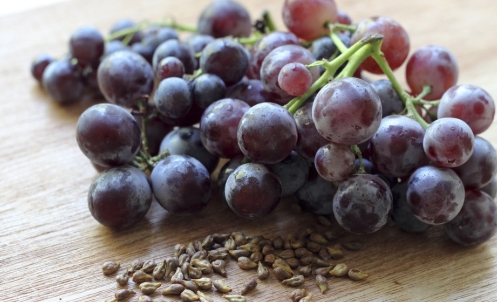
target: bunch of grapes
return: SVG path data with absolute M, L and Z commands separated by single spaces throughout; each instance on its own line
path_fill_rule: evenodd
M 321 215 L 333 215 L 343 228 L 355 234 L 367 234 L 377 231 L 391 218 L 406 232 L 423 232 L 432 225 L 444 224 L 449 238 L 463 245 L 477 245 L 491 238 L 497 230 L 497 208 L 494 202 L 497 190 L 497 153 L 490 143 L 478 135 L 488 129 L 494 119 L 495 105 L 490 95 L 480 87 L 457 83 L 458 63 L 450 51 L 438 45 L 422 46 L 409 57 L 410 45 L 408 34 L 399 23 L 385 16 L 375 16 L 354 24 L 346 13 L 337 9 L 334 0 L 285 0 L 282 12 L 283 20 L 289 31 L 277 31 L 269 13 L 254 23 L 243 6 L 231 0 L 216 0 L 202 11 L 196 29 L 174 23 L 140 24 L 127 20 L 117 21 L 106 40 L 96 29 L 87 27 L 77 30 L 70 38 L 70 55 L 59 60 L 43 54 L 32 63 L 32 74 L 56 101 L 66 105 L 83 99 L 87 91 L 103 96 L 107 102 L 90 107 L 79 118 L 76 135 L 81 150 L 101 173 L 92 183 L 88 195 L 89 209 L 97 221 L 112 228 L 125 228 L 137 222 L 146 214 L 154 197 L 163 208 L 174 214 L 186 215 L 202 210 L 208 203 L 213 191 L 210 177 L 220 158 L 229 159 L 216 177 L 219 194 L 237 215 L 251 219 L 267 215 L 275 209 L 282 197 L 294 195 L 305 209 Z M 407 61 L 406 78 L 410 92 L 403 89 L 392 72 Z M 384 79 L 371 82 L 361 76 L 363 71 L 385 75 Z M 178 30 L 194 30 L 193 34 L 183 41 L 179 39 Z

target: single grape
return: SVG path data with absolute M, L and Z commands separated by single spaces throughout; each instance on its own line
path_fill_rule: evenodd
M 272 96 L 269 92 L 265 91 L 263 85 L 261 81 L 256 79 L 251 79 L 243 82 L 237 85 L 227 93 L 227 97 L 241 100 L 245 102 L 251 106 L 264 102 L 268 102 L 273 100 Z
M 155 72 L 156 76 L 159 81 L 161 81 L 166 78 L 172 77 L 176 77 L 181 78 L 183 77 L 185 73 L 185 69 L 183 64 L 178 58 L 174 57 L 166 57 L 160 61 Z
M 239 146 L 244 155 L 252 161 L 267 164 L 273 164 L 281 161 L 288 156 L 295 146 L 297 139 L 297 133 L 295 121 L 292 115 L 282 106 L 272 103 L 262 103 L 252 107 L 246 111 L 238 125 L 237 138 Z
M 338 10 L 337 13 L 337 22 L 343 24 L 348 25 L 352 25 L 352 20 L 350 16 L 344 11 L 340 10 Z
M 315 169 L 311 166 L 308 178 L 295 194 L 296 197 L 300 205 L 306 210 L 319 215 L 328 215 L 333 214 L 333 199 L 336 193 L 337 189 L 335 184 L 326 180 L 319 175 Z
M 382 111 L 381 102 L 375 90 L 366 82 L 357 78 L 342 78 L 333 81 L 324 86 L 317 95 L 313 104 L 312 111 L 312 116 L 316 127 L 319 133 L 328 140 L 337 144 L 352 145 L 358 144 L 367 140 L 372 137 L 377 130 L 380 124 Z
M 494 200 L 497 195 L 497 176 L 494 176 L 488 184 L 481 188 L 480 189 L 481 191 L 486 193 Z
M 334 23 L 337 21 L 337 8 L 334 0 L 285 0 L 283 7 L 283 20 L 288 29 L 298 37 L 304 40 L 311 41 L 321 36 L 329 33 L 329 29 L 325 26 L 327 22 Z
M 216 75 L 212 74 L 205 73 L 195 78 L 193 82 L 192 92 L 193 96 L 193 101 L 200 107 L 205 109 L 215 102 L 224 98 L 226 93 L 226 88 L 225 84 L 221 78 Z
M 248 67 L 248 56 L 243 46 L 234 40 L 227 38 L 223 38 L 221 39 L 217 39 L 208 44 L 203 50 L 200 59 L 200 67 L 204 73 L 210 73 L 219 76 L 228 87 L 239 82 L 243 78 L 247 71 Z
M 384 37 L 382 42 L 381 49 L 391 69 L 394 70 L 401 66 L 408 56 L 410 45 L 409 37 L 405 30 L 399 23 L 392 19 L 384 16 L 376 16 L 364 20 L 359 23 L 356 30 L 353 34 L 351 44 L 354 44 L 360 40 L 372 34 L 380 34 Z M 372 57 L 368 57 L 361 65 L 361 68 L 369 72 L 377 74 L 383 74 L 383 72 L 379 66 Z
M 66 105 L 74 103 L 80 100 L 83 95 L 85 87 L 80 70 L 78 69 L 76 65 L 72 64 L 70 58 L 64 58 L 60 60 L 51 62 L 44 70 L 42 78 L 42 83 L 45 90 L 55 101 L 62 105 Z
M 248 163 L 240 166 L 228 177 L 225 187 L 225 197 L 228 204 L 235 214 L 244 218 L 260 218 L 267 215 L 273 211 L 279 203 L 282 190 L 280 181 L 277 176 L 273 173 L 264 165 L 255 163 Z
M 463 164 L 453 169 L 463 182 L 466 190 L 478 189 L 489 183 L 497 173 L 497 152 L 490 142 L 480 137 L 475 137 L 474 144 L 474 150 L 470 158 Z
M 303 64 L 299 63 L 289 63 L 282 67 L 278 76 L 278 84 L 282 90 L 290 95 L 294 96 L 298 96 L 303 94 L 311 87 L 312 83 L 312 75 L 308 69 Z
M 82 27 L 73 32 L 70 38 L 69 43 L 69 47 L 71 55 L 78 60 L 78 64 L 82 64 L 85 65 L 94 63 L 98 63 L 100 58 L 103 54 L 105 45 L 103 36 L 96 28 L 87 26 L 89 27 Z
M 474 246 L 483 243 L 493 237 L 497 230 L 497 207 L 493 199 L 488 195 L 478 190 L 472 190 L 466 191 L 464 203 L 460 212 L 453 220 L 444 225 L 445 230 L 450 239 L 459 244 L 465 246 Z
M 263 62 L 266 56 L 274 49 L 280 46 L 287 45 L 299 45 L 299 40 L 294 34 L 289 32 L 276 31 L 266 34 L 257 41 L 254 45 L 251 51 L 253 55 L 250 57 L 249 68 L 249 73 L 254 76 L 254 79 L 260 79 L 260 70 Z
M 215 38 L 219 38 L 229 36 L 238 37 L 243 36 L 247 37 L 250 35 L 252 26 L 250 17 L 248 12 L 242 5 L 235 1 L 229 0 L 217 0 L 212 2 L 206 7 L 204 9 L 199 17 L 197 26 L 199 33 L 213 36 Z
M 200 138 L 201 134 L 199 129 L 194 127 L 181 127 L 172 131 L 165 136 L 161 143 L 159 153 L 165 152 L 167 150 L 169 154 L 190 156 L 196 159 L 203 164 L 211 174 L 217 166 L 219 159 L 218 157 L 208 152 L 208 151 L 203 145 Z
M 216 156 L 224 158 L 232 158 L 243 154 L 238 145 L 237 136 L 237 131 L 239 122 L 243 115 L 250 107 L 247 103 L 236 99 L 226 98 L 215 102 L 207 108 L 202 116 L 200 124 L 200 137 L 203 144 L 208 151 Z
M 153 196 L 151 188 L 146 175 L 141 171 L 136 168 L 129 166 L 121 166 L 107 169 L 97 176 L 90 186 L 88 197 L 88 204 L 91 214 L 101 224 L 114 229 L 123 229 L 131 226 L 136 223 L 144 217 L 150 208 Z
M 153 99 L 157 109 L 162 114 L 167 117 L 175 119 L 186 115 L 191 108 L 193 103 L 190 86 L 187 81 L 181 78 L 171 77 L 163 80 L 159 83 L 159 85 L 155 91 Z
M 109 166 L 116 166 L 130 163 L 139 150 L 141 143 L 141 136 L 138 124 L 132 115 L 125 109 L 119 106 L 112 104 L 98 104 L 92 106 L 84 111 L 79 118 L 76 127 L 76 138 L 81 151 L 93 162 L 100 165 Z
M 450 169 L 431 166 L 425 166 L 416 170 L 411 176 L 408 181 L 407 202 L 410 210 L 417 218 L 426 223 L 435 225 L 447 223 L 455 217 L 459 212 L 464 202 L 464 187 L 462 182 L 454 171 Z
M 389 115 L 396 114 L 400 114 L 404 111 L 405 107 L 403 102 L 397 93 L 394 89 L 390 81 L 385 79 L 381 79 L 371 82 L 370 84 L 377 93 L 380 99 L 382 106 L 382 117 L 385 117 Z
M 355 174 L 339 184 L 337 191 L 333 199 L 333 209 L 335 217 L 340 225 L 346 230 L 355 234 L 368 234 L 376 231 L 386 224 L 392 208 L 392 194 L 388 185 L 382 180 L 375 176 L 367 174 Z
M 151 66 L 142 56 L 130 51 L 118 51 L 109 55 L 99 64 L 97 77 L 100 89 L 106 100 L 112 103 L 126 107 L 134 107 L 137 100 L 152 93 L 154 82 L 154 74 Z
M 315 155 L 314 164 L 318 173 L 325 179 L 331 182 L 344 180 L 353 172 L 355 159 L 355 155 L 349 146 L 331 143 L 329 143 L 319 148 Z
M 296 151 L 292 151 L 286 158 L 279 162 L 268 166 L 269 170 L 276 174 L 281 182 L 282 188 L 282 197 L 290 196 L 298 191 L 307 180 L 309 172 L 309 164 L 306 159 L 299 155 Z
M 232 158 L 223 165 L 219 172 L 217 176 L 217 187 L 220 198 L 224 201 L 226 201 L 225 194 L 224 195 L 226 182 L 228 178 L 235 170 L 237 168 L 241 165 L 244 158 L 243 156 L 239 156 L 239 157 Z
M 483 89 L 473 85 L 465 84 L 449 88 L 443 95 L 440 101 L 437 114 L 439 118 L 450 117 L 461 119 L 469 125 L 475 135 L 482 133 L 489 128 L 493 121 L 495 114 L 495 104 L 491 96 Z
M 272 50 L 265 58 L 261 66 L 260 73 L 260 77 L 266 91 L 282 96 L 281 100 L 274 100 L 281 104 L 285 104 L 288 100 L 292 98 L 289 94 L 282 90 L 278 83 L 278 76 L 282 67 L 289 63 L 300 63 L 306 65 L 315 62 L 315 59 L 311 52 L 304 48 L 298 45 L 283 45 Z M 312 75 L 312 82 L 316 81 L 319 77 L 319 68 L 314 67 L 309 70 Z
M 124 30 L 130 30 L 138 26 L 138 23 L 132 20 L 126 19 L 121 19 L 114 23 L 115 24 L 111 27 L 110 34 L 116 33 L 116 32 Z M 134 32 L 132 37 L 129 42 L 128 45 L 132 45 L 141 41 L 143 36 L 142 32 L 138 30 Z M 120 41 L 124 40 L 126 37 L 126 35 L 122 35 L 114 40 Z
M 320 147 L 325 145 L 330 142 L 320 135 L 315 126 L 314 121 L 312 118 L 312 103 L 306 103 L 295 112 L 294 116 L 297 128 L 298 138 L 295 150 L 309 161 L 314 162 L 315 155 L 317 151 Z
M 425 152 L 428 157 L 435 165 L 443 167 L 456 167 L 465 163 L 470 157 L 474 149 L 474 136 L 469 126 L 461 120 L 454 118 L 440 118 L 431 124 L 426 131 L 423 141 L 423 147 Z
M 150 178 L 153 192 L 159 204 L 170 213 L 180 215 L 189 215 L 204 209 L 208 203 L 212 194 L 211 189 L 211 183 L 209 173 L 207 170 L 199 161 L 192 157 L 184 155 L 171 155 L 158 162 L 152 171 Z
M 41 84 L 42 83 L 42 79 L 43 73 L 47 66 L 54 61 L 54 59 L 51 55 L 45 54 L 41 54 L 36 57 L 32 62 L 31 67 L 31 73 L 34 78 Z
M 393 220 L 397 225 L 401 229 L 407 232 L 414 233 L 418 233 L 426 231 L 432 225 L 423 222 L 414 216 L 414 215 L 408 207 L 407 198 L 408 181 L 404 181 L 396 184 L 391 188 L 393 199 L 393 206 L 391 216 Z
M 411 89 L 412 94 L 416 95 L 420 93 L 425 85 L 430 85 L 432 89 L 430 93 L 423 98 L 426 100 L 436 100 L 441 98 L 446 91 L 457 83 L 458 75 L 458 65 L 456 59 L 452 53 L 443 47 L 435 45 L 427 45 L 418 49 L 413 53 L 408 61 L 406 68 L 406 79 L 408 84 Z
M 168 57 L 175 57 L 179 59 L 183 64 L 185 69 L 185 73 L 189 74 L 193 74 L 194 70 L 195 70 L 196 62 L 193 51 L 187 44 L 181 42 L 176 39 L 169 39 L 159 45 L 156 49 L 153 55 L 152 61 L 152 65 L 155 71 L 157 67 L 162 59 Z
M 396 177 L 405 177 L 410 175 L 418 168 L 424 165 L 427 165 L 429 161 L 423 149 L 423 141 L 425 134 L 424 128 L 417 122 L 405 116 L 396 115 L 392 115 L 383 118 L 378 129 L 371 139 L 369 145 L 370 158 L 375 167 L 382 173 Z

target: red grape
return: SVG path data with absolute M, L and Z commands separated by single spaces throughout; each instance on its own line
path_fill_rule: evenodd
M 283 8 L 283 20 L 288 29 L 298 37 L 307 41 L 311 41 L 330 32 L 326 26 L 326 22 L 333 23 L 337 22 L 337 8 L 334 0 L 285 0 Z
M 306 103 L 295 112 L 294 116 L 296 123 L 298 135 L 298 139 L 295 148 L 295 150 L 309 161 L 314 162 L 315 155 L 318 149 L 322 146 L 326 145 L 329 141 L 325 139 L 322 135 L 320 135 L 315 126 L 314 122 L 312 118 L 312 103 Z
M 372 137 L 377 130 L 380 124 L 382 111 L 381 102 L 377 94 L 371 86 L 366 82 L 357 78 L 341 78 L 333 81 L 324 86 L 317 95 L 314 101 L 312 111 L 312 116 L 317 129 L 321 135 L 330 141 L 339 144 L 351 145 L 358 144 L 367 140 Z
M 425 152 L 428 157 L 435 165 L 443 167 L 456 167 L 462 165 L 469 159 L 473 152 L 474 148 L 474 136 L 469 126 L 461 120 L 454 118 L 440 118 L 431 124 L 426 131 L 423 141 L 423 147 Z
M 372 34 L 380 34 L 384 36 L 381 49 L 391 69 L 394 70 L 401 66 L 408 56 L 410 45 L 408 34 L 401 25 L 392 19 L 384 16 L 376 16 L 364 20 L 359 23 L 357 29 L 352 36 L 351 45 Z M 361 65 L 361 69 L 377 74 L 382 74 L 383 72 L 379 66 L 372 57 L 368 57 Z
M 282 67 L 278 76 L 278 83 L 281 89 L 290 95 L 294 96 L 298 96 L 303 94 L 311 87 L 312 83 L 312 75 L 308 69 L 303 64 L 299 63 L 289 63 Z
M 199 33 L 213 36 L 215 38 L 219 38 L 229 36 L 237 37 L 250 35 L 252 26 L 249 14 L 245 8 L 237 2 L 229 0 L 217 0 L 212 2 L 204 9 L 199 17 L 197 26 Z
M 465 84 L 452 87 L 444 93 L 440 101 L 437 114 L 439 118 L 450 117 L 461 119 L 469 125 L 475 135 L 480 134 L 490 127 L 493 121 L 495 113 L 495 104 L 491 96 L 483 89 L 473 85 Z
M 185 69 L 183 64 L 178 58 L 174 57 L 166 57 L 161 60 L 158 65 L 155 71 L 157 79 L 160 81 L 166 78 L 173 77 L 177 77 L 182 78 L 185 72 Z
M 344 180 L 353 172 L 354 166 L 355 156 L 349 146 L 336 144 L 332 143 L 328 143 L 317 150 L 314 162 L 317 172 L 325 179 L 331 182 Z
M 406 79 L 412 93 L 416 95 L 420 93 L 425 85 L 430 85 L 432 89 L 430 93 L 423 98 L 427 100 L 436 100 L 441 98 L 445 91 L 457 83 L 458 75 L 458 65 L 456 59 L 452 53 L 443 47 L 435 45 L 428 45 L 417 49 L 412 55 L 408 61 L 406 68 Z

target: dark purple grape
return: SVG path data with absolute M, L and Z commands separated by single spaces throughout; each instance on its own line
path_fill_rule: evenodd
M 100 58 L 103 54 L 105 45 L 104 39 L 102 35 L 96 28 L 87 26 L 89 27 L 82 27 L 76 30 L 71 36 L 69 42 L 69 47 L 71 55 L 78 60 L 78 65 L 85 65 L 94 63 L 99 62 Z
M 130 51 L 118 51 L 109 55 L 100 63 L 97 76 L 100 89 L 106 100 L 112 103 L 126 107 L 134 107 L 137 100 L 152 93 L 154 82 L 154 74 L 151 66 L 142 56 Z
M 298 45 L 283 45 L 272 50 L 265 58 L 261 66 L 260 73 L 260 78 L 267 92 L 278 94 L 283 98 L 280 100 L 274 100 L 281 104 L 285 104 L 291 97 L 288 93 L 284 92 L 279 86 L 278 81 L 278 76 L 282 67 L 289 63 L 295 63 L 297 62 L 306 65 L 313 63 L 315 59 L 311 52 L 304 48 Z M 314 67 L 309 70 L 312 75 L 312 82 L 315 82 L 319 77 L 319 68 Z
M 486 139 L 476 136 L 474 143 L 474 150 L 470 158 L 463 164 L 453 169 L 462 181 L 466 190 L 478 189 L 486 185 L 493 179 L 497 172 L 497 153 L 494 147 Z
M 194 79 L 192 88 L 193 100 L 198 106 L 205 109 L 215 102 L 219 100 L 224 98 L 226 93 L 226 87 L 222 79 L 216 75 L 206 73 L 201 75 Z
M 250 106 L 241 100 L 226 98 L 214 103 L 207 108 L 202 116 L 200 124 L 200 137 L 205 148 L 213 155 L 224 158 L 231 158 L 243 155 L 243 154 L 238 145 L 237 136 L 237 132 L 239 121 Z
M 138 26 L 138 23 L 132 20 L 127 19 L 123 19 L 116 22 L 115 22 L 110 31 L 110 35 L 111 34 L 127 29 L 130 29 Z M 142 38 L 143 35 L 141 31 L 136 31 L 129 42 L 128 45 L 132 45 L 136 43 L 141 42 Z M 122 36 L 117 38 L 114 40 L 120 41 L 124 40 L 126 38 L 126 34 Z
M 261 103 L 250 108 L 243 116 L 239 124 L 237 134 L 238 143 L 243 154 L 252 161 L 267 164 L 273 164 L 281 161 L 290 154 L 296 144 L 297 138 L 297 133 L 295 121 L 292 115 L 282 106 L 272 103 Z
M 279 203 L 282 191 L 281 184 L 277 176 L 273 173 L 264 165 L 255 163 L 248 163 L 240 166 L 228 177 L 225 187 L 225 198 L 230 208 L 239 216 L 245 218 L 259 218 L 267 215 L 273 211 Z
M 330 36 L 325 36 L 312 41 L 311 51 L 314 57 L 318 60 L 324 59 L 329 60 L 336 53 L 338 49 L 331 38 Z M 350 45 L 351 40 L 350 35 L 347 31 L 347 33 L 337 33 L 340 39 L 348 48 Z
M 148 120 L 146 126 L 147 143 L 148 151 L 152 156 L 158 155 L 159 153 L 161 143 L 164 138 L 167 134 L 173 130 L 173 126 L 166 123 L 157 116 L 155 116 Z M 141 116 L 134 116 L 140 128 L 141 130 Z M 152 107 L 151 103 L 148 107 Z
M 405 181 L 400 183 L 395 184 L 391 189 L 392 194 L 393 198 L 393 206 L 391 216 L 394 222 L 403 230 L 407 232 L 416 233 L 423 232 L 432 226 L 431 225 L 423 222 L 414 216 L 414 215 L 409 208 L 407 202 L 407 193 L 408 183 L 409 182 Z
M 243 82 L 237 85 L 227 93 L 227 97 L 241 100 L 245 102 L 251 106 L 264 102 L 270 102 L 272 99 L 271 94 L 265 91 L 261 81 L 256 79 L 251 79 Z
M 494 176 L 490 182 L 486 185 L 484 187 L 480 188 L 481 191 L 487 193 L 494 200 L 497 195 L 497 176 Z
M 395 115 L 391 115 L 383 118 L 378 129 L 371 139 L 369 145 L 370 158 L 375 167 L 382 173 L 396 177 L 405 177 L 410 175 L 418 168 L 424 165 L 427 165 L 429 161 L 423 149 L 423 142 L 425 131 L 423 127 L 417 122 L 405 116 Z
M 367 234 L 372 233 L 378 230 L 387 223 L 392 206 L 392 194 L 388 185 L 377 176 L 366 174 L 355 174 L 339 184 L 337 191 L 333 199 L 333 209 L 335 217 L 340 225 L 347 231 L 357 234 Z
M 176 119 L 173 119 L 169 117 L 167 117 L 158 112 L 158 117 L 166 123 L 172 125 L 182 127 L 192 126 L 199 123 L 202 115 L 205 110 L 201 108 L 194 103 L 192 103 L 192 107 L 191 108 L 186 115 L 183 116 Z
M 479 87 L 467 84 L 465 85 L 460 85 L 449 88 L 443 95 L 440 101 L 437 114 L 438 118 L 451 117 L 460 119 L 467 123 L 475 135 L 480 134 L 490 127 L 493 121 L 495 113 L 495 104 L 491 96 L 486 91 Z
M 161 81 L 166 78 L 173 77 L 183 78 L 185 71 L 184 65 L 183 64 L 178 58 L 174 57 L 166 57 L 160 61 L 155 71 L 157 79 Z
M 104 58 L 113 53 L 119 51 L 129 51 L 131 50 L 129 46 L 123 45 L 120 41 L 116 40 L 111 40 L 113 41 L 110 41 L 105 44 L 105 48 L 104 53 L 102 57 Z
M 119 106 L 112 104 L 97 104 L 89 108 L 82 113 L 78 120 L 76 128 L 76 138 L 81 151 L 93 162 L 100 165 L 109 166 L 116 166 L 130 163 L 139 150 L 141 143 L 141 136 L 138 124 L 133 116 L 125 109 Z
M 316 128 L 321 135 L 330 141 L 338 144 L 353 145 L 361 143 L 372 137 L 380 125 L 381 119 L 381 102 L 375 90 L 366 82 L 360 79 L 351 77 L 338 79 L 329 83 L 322 88 L 317 95 L 313 103 L 312 115 Z
M 263 62 L 266 56 L 274 49 L 280 46 L 287 45 L 299 45 L 299 40 L 294 34 L 289 32 L 275 31 L 276 32 L 271 32 L 265 35 L 256 42 L 252 50 L 252 55 L 250 58 L 249 69 L 249 73 L 253 75 L 256 79 L 260 79 L 260 70 Z
M 47 66 L 54 61 L 54 59 L 51 55 L 45 54 L 41 54 L 36 57 L 32 62 L 31 67 L 31 73 L 34 78 L 40 83 L 42 83 L 42 79 L 43 73 Z
M 435 225 L 445 223 L 453 219 L 459 212 L 464 202 L 464 187 L 462 182 L 453 170 L 446 168 L 440 168 L 433 166 L 425 166 L 416 170 L 409 179 L 407 194 L 407 202 L 410 210 L 417 218 L 426 223 Z
M 320 147 L 325 145 L 330 142 L 320 135 L 315 126 L 312 117 L 312 103 L 306 103 L 295 112 L 294 116 L 296 123 L 298 135 L 298 139 L 295 148 L 295 150 L 309 161 L 314 162 L 315 155 L 317 151 Z
M 183 63 L 185 70 L 186 74 L 193 74 L 195 69 L 196 63 L 193 51 L 188 45 L 179 41 L 175 39 L 170 39 L 160 44 L 156 49 L 153 55 L 152 64 L 155 71 L 159 63 L 163 58 L 170 57 L 175 57 L 179 59 Z
M 93 217 L 101 224 L 114 229 L 124 229 L 136 223 L 144 217 L 150 208 L 153 196 L 151 188 L 146 175 L 135 167 L 127 166 L 109 168 L 100 174 L 91 184 L 88 195 L 88 206 Z
M 95 163 L 90 161 L 90 162 L 95 169 L 98 173 L 101 173 L 106 170 L 110 168 L 111 167 L 100 165 Z
M 313 167 L 311 167 L 307 181 L 303 184 L 295 194 L 295 195 L 298 200 L 300 205 L 306 210 L 319 215 L 328 215 L 333 214 L 333 199 L 337 190 L 336 185 L 322 178 Z
M 146 45 L 142 43 L 136 43 L 132 45 L 131 46 L 131 51 L 132 51 L 136 53 L 143 57 L 149 64 L 152 64 L 153 55 L 155 51 L 154 47 L 150 45 Z
M 195 54 L 200 52 L 204 49 L 206 45 L 215 40 L 214 36 L 202 34 L 194 34 L 186 39 L 184 42 L 188 45 L 189 45 Z
M 374 166 L 368 159 L 362 158 L 362 162 L 364 170 L 365 170 L 366 174 L 372 174 L 374 175 L 378 173 L 378 171 Z M 354 168 L 353 172 L 356 173 L 359 171 L 360 166 L 360 162 L 358 158 L 354 160 Z
M 66 105 L 74 103 L 80 100 L 84 92 L 85 87 L 80 70 L 76 66 L 72 64 L 70 58 L 64 58 L 58 61 L 54 61 L 47 66 L 46 67 L 43 73 L 42 80 L 43 87 L 54 100 L 63 105 Z
M 198 128 L 190 127 L 183 127 L 172 131 L 167 135 L 164 138 L 160 146 L 159 154 L 167 150 L 169 154 L 182 155 L 187 155 L 196 159 L 202 163 L 211 174 L 217 166 L 219 159 L 217 156 L 211 154 L 203 145 L 200 138 L 200 131 Z
M 241 157 L 236 157 L 231 159 L 224 164 L 220 170 L 217 176 L 217 185 L 218 193 L 221 199 L 225 201 L 226 201 L 225 192 L 225 186 L 228 178 L 235 170 L 237 168 L 241 165 L 244 158 L 243 156 L 239 156 Z
M 154 168 L 150 176 L 153 192 L 159 204 L 170 213 L 181 215 L 189 215 L 199 211 L 206 207 L 212 194 L 211 189 L 211 183 L 209 173 L 207 170 L 199 161 L 192 157 L 184 155 L 171 155 L 158 162 Z
M 156 90 L 155 90 L 153 99 L 157 109 L 161 114 L 168 118 L 177 119 L 187 114 L 191 108 L 193 102 L 190 87 L 188 82 L 181 78 L 172 77 L 162 80 Z
M 331 182 L 344 180 L 353 172 L 355 160 L 355 155 L 350 146 L 331 143 L 329 143 L 319 148 L 315 155 L 314 164 L 318 173 L 325 179 Z
M 299 155 L 296 151 L 292 151 L 286 158 L 279 162 L 268 166 L 269 170 L 276 174 L 281 182 L 282 190 L 282 197 L 290 196 L 298 191 L 304 184 L 307 181 L 309 173 L 309 164 L 305 158 Z
M 234 40 L 227 38 L 223 38 L 221 39 L 217 39 L 208 44 L 203 50 L 200 59 L 200 67 L 203 72 L 217 75 L 223 80 L 227 87 L 235 84 L 242 80 L 248 69 L 248 56 L 243 46 Z
M 405 107 L 403 102 L 397 93 L 394 89 L 390 81 L 385 79 L 381 79 L 371 82 L 370 84 L 377 93 L 380 99 L 382 106 L 382 117 L 385 117 L 389 115 L 396 114 L 400 114 L 404 111 Z
M 235 1 L 227 0 L 217 0 L 212 2 L 206 7 L 204 9 L 199 17 L 197 27 L 200 34 L 204 34 L 212 36 L 215 38 L 219 38 L 229 36 L 238 37 L 243 36 L 247 37 L 250 35 L 252 26 L 250 17 L 248 12 L 242 5 Z
M 141 43 L 150 47 L 154 50 L 161 44 L 166 41 L 171 40 L 178 40 L 179 38 L 178 33 L 172 28 L 168 27 L 164 27 L 153 25 L 144 30 L 143 34 L 143 38 Z
M 478 190 L 472 190 L 467 192 L 466 190 L 464 204 L 458 215 L 444 226 L 446 232 L 450 239 L 459 244 L 465 246 L 474 246 L 489 240 L 497 232 L 497 207 L 493 199 L 488 195 Z
M 428 157 L 435 165 L 443 167 L 456 167 L 462 165 L 469 159 L 473 152 L 474 148 L 474 136 L 470 127 L 462 120 L 454 118 L 440 118 L 431 124 L 426 131 L 423 142 L 423 147 L 425 152 Z

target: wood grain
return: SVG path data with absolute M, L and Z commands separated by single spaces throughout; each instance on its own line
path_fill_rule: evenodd
M 0 17 L 0 74 L 2 126 L 0 132 L 0 157 L 2 161 L 0 192 L 0 300 L 5 301 L 102 301 L 111 297 L 117 286 L 113 278 L 103 276 L 100 269 L 103 262 L 112 259 L 127 265 L 136 258 L 159 260 L 172 253 L 173 245 L 203 238 L 208 234 L 241 231 L 248 235 L 283 236 L 315 223 L 315 216 L 308 214 L 295 214 L 289 207 L 295 200 L 291 198 L 285 199 L 271 216 L 253 222 L 239 218 L 215 197 L 206 210 L 191 217 L 176 217 L 167 213 L 155 202 L 144 220 L 131 229 L 118 232 L 100 226 L 89 214 L 86 198 L 87 190 L 96 173 L 79 150 L 74 137 L 75 126 L 78 116 L 90 104 L 62 107 L 54 103 L 29 76 L 29 66 L 33 57 L 45 51 L 60 56 L 67 52 L 68 35 L 79 26 L 92 25 L 106 32 L 116 19 L 129 17 L 139 20 L 158 20 L 165 16 L 173 16 L 185 24 L 195 24 L 200 9 L 207 4 L 208 0 L 156 0 L 142 1 L 120 0 L 74 0 L 25 12 Z M 329 279 L 330 289 L 324 296 L 318 291 L 312 279 L 306 282 L 306 288 L 315 295 L 314 301 L 496 301 L 497 251 L 497 238 L 474 248 L 463 248 L 450 242 L 440 227 L 434 227 L 424 234 L 407 234 L 390 225 L 373 235 L 359 238 L 366 243 L 362 251 L 347 253 L 343 262 L 371 273 L 365 282 L 355 282 L 345 279 Z M 411 36 L 411 51 L 424 44 L 438 44 L 449 48 L 459 61 L 460 72 L 459 83 L 469 83 L 483 87 L 493 96 L 497 96 L 495 73 L 497 69 L 497 41 L 495 37 L 497 2 L 489 0 L 391 1 L 337 0 L 338 5 L 357 21 L 372 15 L 387 15 L 402 23 Z M 252 301 L 289 301 L 290 290 L 271 278 L 258 284 L 257 290 L 247 296 Z M 255 18 L 265 8 L 270 9 L 281 29 L 280 11 L 283 0 L 243 0 L 244 4 Z M 255 272 L 240 271 L 232 260 L 229 265 L 227 282 L 238 292 L 245 281 L 255 276 Z M 497 134 L 495 124 L 483 136 L 497 146 Z M 402 67 L 396 74 L 404 83 Z M 212 292 L 210 296 L 222 301 L 219 294 Z M 348 235 L 344 240 L 356 237 Z

